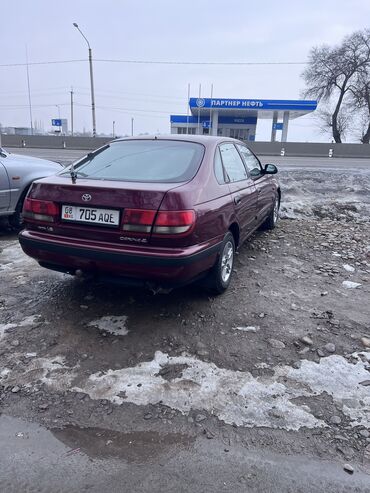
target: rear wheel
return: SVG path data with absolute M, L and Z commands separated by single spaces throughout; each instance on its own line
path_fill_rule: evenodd
M 274 206 L 268 217 L 265 221 L 261 226 L 261 229 L 267 230 L 271 230 L 274 229 L 277 223 L 279 216 L 280 201 L 279 197 L 276 197 L 274 204 Z
M 220 254 L 217 262 L 208 276 L 206 283 L 208 288 L 216 294 L 222 294 L 228 287 L 230 283 L 233 270 L 235 255 L 235 242 L 233 236 L 229 231 L 225 236 L 220 249 Z
M 15 212 L 12 216 L 9 217 L 9 223 L 13 228 L 17 230 L 21 230 L 23 228 L 24 222 L 22 213 L 24 201 L 31 186 L 27 186 L 26 188 L 19 199 L 16 207 Z
M 23 204 L 25 196 L 18 201 L 15 212 L 12 216 L 9 217 L 9 223 L 13 228 L 18 230 L 22 229 L 24 223 L 22 214 Z

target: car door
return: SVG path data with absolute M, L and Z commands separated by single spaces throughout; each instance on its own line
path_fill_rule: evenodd
M 226 142 L 219 145 L 220 152 L 223 165 L 229 183 L 229 187 L 240 229 L 240 236 L 241 242 L 255 229 L 257 220 L 257 191 L 253 180 L 248 175 L 246 169 L 238 151 L 233 142 Z
M 255 184 L 258 196 L 257 204 L 258 224 L 260 224 L 267 216 L 270 212 L 273 206 L 276 194 L 275 191 L 275 186 L 270 175 L 264 173 L 260 162 L 256 156 L 251 152 L 247 146 L 240 144 L 236 144 L 237 147 L 243 159 L 248 171 L 249 175 Z
M 0 151 L 0 213 L 8 210 L 10 203 L 10 185 L 8 175 L 5 167 L 3 163 L 4 159 L 6 159 L 2 157 L 1 148 Z

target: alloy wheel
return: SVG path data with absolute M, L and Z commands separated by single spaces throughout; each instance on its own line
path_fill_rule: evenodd
M 231 275 L 233 266 L 234 256 L 234 249 L 233 244 L 229 240 L 225 245 L 222 253 L 221 264 L 221 272 L 222 282 L 227 283 Z

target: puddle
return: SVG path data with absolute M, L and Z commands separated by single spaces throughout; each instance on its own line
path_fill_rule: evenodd
M 177 433 L 161 434 L 154 431 L 138 431 L 125 433 L 112 430 L 97 428 L 81 428 L 70 426 L 63 429 L 55 429 L 51 430 L 53 436 L 66 445 L 73 451 L 80 451 L 93 459 L 114 458 L 123 459 L 129 462 L 143 463 L 153 460 L 157 461 L 159 456 L 169 452 L 174 453 L 182 449 L 188 449 L 194 442 L 195 438 Z
M 53 429 L 49 430 L 35 423 L 31 423 L 21 419 L 3 415 L 0 419 L 0 439 L 2 446 L 0 453 L 0 460 L 3 453 L 8 453 L 10 449 L 16 455 L 32 451 L 32 455 L 53 459 L 54 454 L 61 458 L 86 457 L 93 459 L 117 459 L 124 460 L 130 463 L 141 463 L 151 461 L 157 462 L 159 457 L 164 454 L 170 453 L 175 456 L 179 451 L 191 449 L 195 441 L 195 437 L 177 433 L 160 434 L 154 431 L 143 431 L 123 432 L 100 428 L 81 428 L 77 426 L 70 426 L 60 429 Z
M 249 491 L 300 491 L 308 493 L 325 493 L 329 491 L 340 493 L 358 492 L 364 493 L 369 491 L 369 477 L 366 473 L 366 466 L 352 462 L 354 474 L 350 476 L 343 471 L 343 463 L 305 455 L 285 455 L 250 446 L 246 447 L 234 443 L 225 450 L 225 445 L 217 439 L 195 438 L 178 433 L 160 434 L 156 432 L 135 431 L 127 433 L 99 428 L 82 428 L 75 426 L 50 431 L 37 424 L 4 415 L 0 417 L 0 461 L 1 465 L 0 491 L 8 493 L 30 492 L 36 493 L 88 491 L 92 493 L 101 493 L 107 491 L 139 491 L 143 493 L 185 491 L 231 491 L 238 493 Z

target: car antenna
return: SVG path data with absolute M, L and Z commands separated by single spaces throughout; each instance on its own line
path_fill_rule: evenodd
M 77 175 L 77 174 L 75 170 L 73 162 L 70 167 L 70 174 L 72 181 L 73 185 L 74 184 L 76 183 Z

